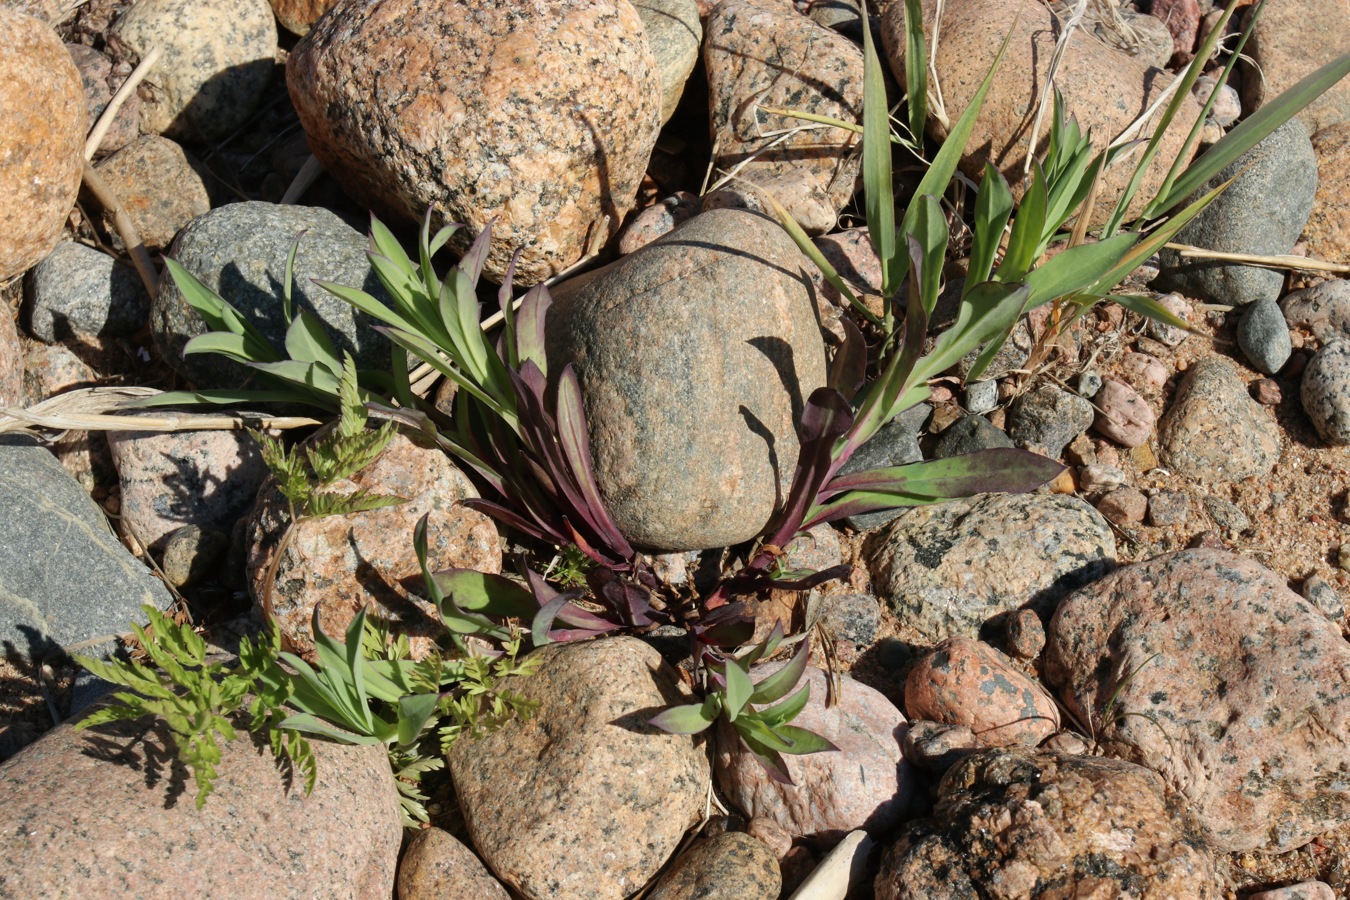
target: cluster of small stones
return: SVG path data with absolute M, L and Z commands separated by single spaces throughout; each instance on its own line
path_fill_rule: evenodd
M 825 657 L 853 675 L 808 669 L 809 703 L 795 723 L 829 739 L 839 751 L 788 758 L 789 786 L 771 778 L 729 734 L 667 735 L 646 724 L 653 711 L 693 700 L 678 652 L 654 634 L 543 648 L 539 674 L 512 684 L 541 709 L 447 756 L 458 800 L 400 852 L 397 792 L 380 750 L 320 744 L 320 782 L 308 797 L 247 740 L 229 744 L 215 795 L 198 814 L 162 728 L 146 721 L 44 735 L 0 721 L 0 850 L 0 893 L 109 896 L 138 891 L 390 897 L 780 897 L 798 888 L 899 898 L 1088 896 L 1211 897 L 1259 883 L 1270 897 L 1330 897 L 1350 885 L 1232 875 L 1227 854 L 1280 854 L 1345 835 L 1350 815 L 1350 661 L 1340 575 L 1318 559 L 1299 588 L 1231 548 L 1253 525 L 1235 491 L 1277 471 L 1290 452 L 1289 410 L 1323 448 L 1350 445 L 1350 279 L 1288 283 L 1280 272 L 1166 251 L 1133 278 L 1183 324 L 1137 323 L 1113 303 L 1061 332 L 1043 309 L 1020 324 L 981 382 L 964 383 L 965 359 L 860 451 L 852 466 L 885 466 L 1017 445 L 1064 461 L 1065 474 L 1035 494 L 983 496 L 819 528 L 786 549 L 788 568 L 853 567 L 818 597 L 775 591 L 758 610 L 796 630 L 818 612 Z M 137 0 L 111 18 L 103 3 L 70 16 L 38 0 L 1 0 L 0 50 L 0 278 L 23 309 L 0 317 L 0 407 L 32 405 L 75 387 L 155 379 L 198 388 L 249 388 L 254 372 L 183 348 L 208 325 L 168 277 L 149 288 L 125 260 L 129 243 L 172 256 L 282 346 L 288 329 L 280 299 L 293 245 L 294 302 L 364 367 L 385 367 L 390 343 L 374 322 L 314 284 L 326 279 L 384 297 L 359 228 L 372 210 L 404 237 L 429 209 L 432 226 L 460 221 L 451 250 L 494 228 L 483 276 L 527 285 L 557 276 L 546 339 L 551 365 L 580 371 L 598 483 L 618 523 L 671 585 L 697 583 L 721 548 L 757 538 L 779 510 L 796 464 L 803 399 L 822 384 L 847 305 L 767 213 L 781 203 L 866 304 L 877 303 L 882 269 L 863 228 L 839 228 L 859 189 L 858 136 L 782 114 L 857 120 L 862 104 L 862 28 L 873 27 L 893 75 L 904 83 L 904 2 L 880 2 L 869 20 L 852 0 L 464 0 Z M 0 435 L 0 637 L 7 655 L 36 670 L 72 651 L 104 655 L 143 603 L 167 610 L 177 594 L 203 620 L 269 616 L 293 650 L 313 659 L 311 619 L 336 634 L 365 606 L 390 619 L 421 655 L 440 633 L 409 538 L 425 513 L 430 567 L 501 572 L 508 537 L 461 501 L 478 495 L 473 481 L 441 452 L 403 434 L 365 471 L 333 488 L 399 496 L 399 507 L 295 524 L 251 440 L 227 429 L 164 433 L 117 430 L 50 440 Z M 1214 179 L 1235 181 L 1177 240 L 1228 254 L 1305 255 L 1350 264 L 1350 83 L 1342 82 Z M 950 122 L 963 111 L 1011 27 L 1014 33 L 960 168 L 975 179 L 990 159 L 1017 185 L 1030 147 L 1030 97 L 1044 95 L 1061 2 L 951 0 L 922 6 Z M 1218 15 L 1206 0 L 1153 0 L 1118 29 L 1095 13 L 1058 57 L 1055 84 L 1082 127 L 1103 142 L 1134 120 L 1167 85 L 1157 68 L 1186 64 Z M 1141 186 L 1150 195 L 1212 92 L 1207 142 L 1350 44 L 1344 0 L 1268 0 L 1233 88 L 1202 77 Z M 88 128 L 153 45 L 160 59 L 85 162 Z M 1123 565 L 1117 539 L 1143 529 L 1187 535 L 1190 547 Z M 1038 348 L 1089 361 L 1055 380 L 1023 377 Z M 109 687 L 83 676 L 56 711 L 75 719 Z M 111 210 L 75 204 L 82 178 L 117 196 L 134 236 Z M 294 203 L 280 202 L 311 153 L 326 173 Z M 1232 331 L 1232 354 L 1197 353 L 1198 330 Z M 242 201 L 221 187 L 260 158 Z M 1115 174 L 1101 183 L 1096 218 L 1125 186 Z M 705 822 L 711 789 L 731 812 Z

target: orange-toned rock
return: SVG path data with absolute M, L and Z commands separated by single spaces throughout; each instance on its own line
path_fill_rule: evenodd
M 1350 0 L 1272 0 L 1266 3 L 1247 43 L 1244 56 L 1254 64 L 1241 66 L 1244 111 L 1248 116 L 1321 66 L 1350 50 Z M 1350 80 L 1342 79 L 1298 115 L 1310 134 L 1335 124 L 1350 120 Z
M 181 147 L 170 139 L 155 135 L 146 135 L 108 157 L 97 166 L 99 174 L 118 196 L 126 213 L 133 221 L 146 248 L 153 252 L 167 248 L 179 230 L 195 218 L 211 210 L 210 198 L 204 180 Z M 106 223 L 112 225 L 111 216 Z
M 661 92 L 654 59 L 637 12 L 626 0 L 464 0 L 343 0 L 310 31 L 288 59 L 287 84 L 314 154 L 357 200 L 385 213 L 418 221 L 430 206 L 437 222 L 466 222 L 450 243 L 461 252 L 492 218 L 497 220 L 485 273 L 500 281 L 516 247 L 523 250 L 515 272 L 518 282 L 531 285 L 575 263 L 592 246 L 615 234 L 632 204 L 659 131 Z
M 271 5 L 278 21 L 288 31 L 301 36 L 306 35 L 316 21 L 335 4 L 336 0 L 271 0 Z
M 945 5 L 934 66 L 943 91 L 947 115 L 953 125 L 969 105 L 998 52 L 1008 28 L 1015 30 L 961 161 L 961 170 L 978 181 L 988 160 L 998 167 L 1019 197 L 1031 132 L 1046 85 L 1046 77 L 1059 30 L 1048 7 L 1033 0 L 950 0 Z M 1094 146 L 1101 151 L 1147 110 L 1167 84 L 1167 77 L 1141 61 L 1097 43 L 1086 35 L 1076 34 L 1069 40 L 1054 81 L 1083 130 L 1091 130 Z M 1162 143 L 1157 159 L 1147 172 L 1131 209 L 1136 211 L 1155 194 L 1201 108 L 1188 99 Z M 895 3 L 882 18 L 882 36 L 893 73 L 904 83 L 904 4 Z M 1107 171 L 1093 217 L 1100 220 L 1113 208 L 1133 173 L 1132 165 L 1118 165 Z M 930 41 L 937 0 L 923 0 L 925 29 Z M 934 139 L 945 140 L 949 128 L 930 115 L 929 132 Z M 1048 144 L 1051 120 L 1048 113 L 1039 132 L 1038 153 Z M 1144 125 L 1140 135 L 1148 139 L 1157 114 Z
M 23 272 L 39 261 L 55 246 L 79 188 L 83 162 L 83 146 L 88 125 L 81 76 L 55 31 L 43 21 L 0 6 L 0 198 L 0 283 Z
M 1350 120 L 1322 130 L 1312 136 L 1312 144 L 1317 161 L 1318 181 L 1312 210 L 1304 227 L 1304 236 L 1311 256 L 1341 264 L 1350 264 L 1350 208 L 1344 201 L 1350 189 Z
M 276 570 L 270 597 L 270 617 L 279 627 L 286 644 L 302 655 L 313 654 L 311 621 L 314 609 L 319 606 L 322 627 L 330 635 L 340 636 L 363 606 L 395 621 L 395 630 L 412 636 L 414 653 L 425 652 L 445 630 L 433 605 L 420 597 L 426 592 L 413 548 L 414 526 L 423 514 L 431 513 L 427 529 L 428 563 L 433 571 L 457 566 L 492 573 L 500 572 L 501 550 L 496 526 L 484 515 L 459 504 L 462 499 L 479 496 L 469 481 L 439 449 L 421 447 L 399 434 L 366 470 L 327 489 L 341 494 L 362 490 L 405 498 L 409 502 L 389 508 L 300 521 Z M 251 544 L 247 567 L 249 587 L 256 604 L 267 612 L 265 577 L 289 521 L 288 503 L 269 483 L 264 484 L 247 530 Z

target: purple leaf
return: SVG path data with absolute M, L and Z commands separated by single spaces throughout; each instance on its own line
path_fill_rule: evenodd
M 491 234 L 493 226 L 495 220 L 489 220 L 462 257 L 457 267 L 469 278 L 471 283 L 476 285 L 479 279 L 490 249 Z

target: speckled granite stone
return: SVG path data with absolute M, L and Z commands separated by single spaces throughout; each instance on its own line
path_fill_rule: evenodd
M 1009 409 L 1008 435 L 1018 447 L 1034 447 L 1051 457 L 1058 457 L 1069 442 L 1092 426 L 1094 414 L 1092 405 L 1088 400 L 1053 385 L 1045 385 L 1020 397 Z
M 14 318 L 5 310 L 0 316 L 0 406 L 22 405 L 24 398 L 24 390 L 25 356 Z
M 124 523 L 142 546 L 158 551 L 167 535 L 186 524 L 193 524 L 228 530 L 236 519 L 248 512 L 267 472 L 256 442 L 244 431 L 161 432 L 109 431 L 107 437 L 121 485 L 121 514 Z
M 304 36 L 323 14 L 335 4 L 336 0 L 271 0 L 271 5 L 279 23 L 285 29 L 297 35 Z
M 1318 165 L 1318 183 L 1312 210 L 1304 229 L 1304 236 L 1311 256 L 1344 265 L 1350 264 L 1350 212 L 1342 200 L 1350 190 L 1350 120 L 1319 130 L 1311 138 Z
M 277 624 L 288 647 L 307 657 L 313 656 L 312 616 L 317 605 L 323 629 L 330 635 L 341 635 L 363 606 L 392 618 L 401 633 L 410 635 L 416 654 L 430 650 L 430 642 L 446 633 L 433 604 L 420 598 L 426 591 L 412 545 L 415 525 L 422 515 L 430 514 L 427 530 L 428 563 L 433 572 L 458 566 L 492 573 L 501 571 L 501 547 L 495 524 L 483 514 L 458 504 L 460 500 L 479 496 L 470 481 L 439 448 L 423 448 L 398 434 L 371 465 L 350 479 L 333 483 L 326 490 L 347 495 L 363 488 L 375 494 L 402 497 L 409 502 L 377 510 L 305 520 L 297 525 L 276 571 L 270 602 L 270 619 Z M 266 616 L 265 578 L 290 519 L 287 502 L 270 480 L 262 488 L 249 521 L 247 576 L 253 601 Z
M 43 258 L 57 243 L 81 182 L 84 143 L 88 123 L 80 74 L 55 31 L 43 21 L 0 6 L 0 196 L 5 198 L 0 207 L 0 282 L 22 273 Z
M 575 362 L 581 378 L 597 480 L 615 522 L 632 543 L 662 550 L 687 550 L 726 546 L 756 537 L 783 501 L 799 455 L 796 428 L 804 399 L 825 381 L 824 348 L 804 274 L 810 264 L 777 223 L 744 211 L 717 210 L 696 216 L 682 227 L 607 268 L 572 295 L 558 298 L 548 317 L 548 356 L 554 371 Z
M 255 745 L 241 721 L 238 741 L 222 741 L 216 789 L 199 812 L 195 807 L 192 776 L 176 759 L 167 728 L 144 721 L 122 721 L 78 733 L 65 723 L 0 766 L 0 820 L 9 824 L 0 834 L 0 894 L 16 897 L 200 897 L 386 900 L 391 896 L 402 830 L 397 796 L 383 746 L 356 747 L 314 740 L 318 779 L 313 794 L 305 796 L 302 783 L 281 773 L 267 745 Z
M 1049 7 L 1032 0 L 946 0 L 936 57 L 932 62 L 941 83 L 949 122 L 954 125 L 967 108 L 993 62 L 1009 29 L 1012 37 L 961 160 L 961 170 L 978 181 L 988 160 L 1001 170 L 1020 198 L 1025 161 L 1035 120 L 1059 31 Z M 1144 61 L 1103 45 L 1082 32 L 1069 41 L 1056 70 L 1054 86 L 1063 93 L 1068 110 L 1100 151 L 1149 108 L 1169 81 Z M 1156 193 L 1169 167 L 1180 154 L 1187 134 L 1201 107 L 1187 99 L 1161 144 L 1157 161 L 1148 169 L 1131 209 L 1133 215 Z M 891 3 L 882 15 L 881 35 L 891 70 L 903 85 L 904 73 L 904 3 Z M 1115 206 L 1133 171 L 1130 167 L 1114 167 L 1104 176 L 1093 219 L 1100 222 Z M 926 40 L 931 47 L 936 0 L 924 0 L 923 11 Z M 930 139 L 944 140 L 949 129 L 930 115 L 928 129 Z M 1048 142 L 1048 122 L 1039 132 L 1040 149 Z M 1157 112 L 1142 126 L 1146 136 L 1157 122 Z
M 160 47 L 162 55 L 145 84 L 151 89 L 151 98 L 143 104 L 141 131 L 202 143 L 219 140 L 242 125 L 255 108 L 271 78 L 277 47 L 276 23 L 268 0 L 139 0 L 115 21 L 110 31 L 128 51 L 132 61 L 138 61 L 153 46 Z
M 64 339 L 132 335 L 146 325 L 150 302 L 144 286 L 133 268 L 100 251 L 81 243 L 62 242 L 29 272 L 26 281 L 28 332 L 42 341 L 53 343 Z
M 878 594 L 890 603 L 894 612 L 933 644 L 953 635 L 978 636 L 983 625 L 998 614 L 1029 605 L 1047 616 L 1058 600 L 1071 591 L 1102 576 L 1114 567 L 1115 540 L 1105 520 L 1085 502 L 1071 496 L 1039 494 L 987 494 L 912 510 L 871 538 L 864 549 Z
M 1043 663 L 1045 675 L 1080 722 L 1092 720 L 1107 751 L 1150 767 L 1189 800 L 1215 849 L 1225 851 L 1294 849 L 1350 819 L 1350 651 L 1336 624 L 1285 586 L 1285 580 L 1244 557 L 1218 550 L 1186 550 L 1132 565 L 1066 598 L 1055 615 Z M 1113 703 L 1111 721 L 1101 721 L 1106 704 Z
M 368 240 L 334 213 L 322 208 L 245 202 L 228 204 L 196 218 L 183 228 L 168 254 L 237 309 L 281 352 L 291 321 L 284 319 L 282 290 L 288 255 L 299 234 L 304 231 L 296 254 L 292 297 L 294 313 L 305 309 L 318 317 L 339 354 L 351 351 L 360 368 L 388 369 L 389 341 L 372 327 L 378 322 L 312 283 L 315 278 L 362 289 L 382 300 L 387 296 L 367 259 Z M 182 354 L 188 340 L 209 330 L 200 315 L 188 305 L 171 277 L 162 277 L 151 307 L 151 332 L 161 356 L 186 379 L 201 388 L 239 387 L 249 383 L 251 372 L 233 361 L 214 354 Z
M 1323 344 L 1337 338 L 1350 340 L 1350 279 L 1332 279 L 1307 288 L 1289 293 L 1279 303 L 1288 327 L 1310 334 Z
M 682 96 L 685 84 L 698 61 L 703 32 L 697 3 L 693 0 L 631 0 L 642 20 L 649 45 L 652 51 L 661 87 L 661 120 L 663 124 L 671 118 Z
M 1220 356 L 1198 362 L 1187 371 L 1158 427 L 1158 445 L 1163 462 L 1178 476 L 1210 482 L 1229 482 L 1270 473 L 1280 457 L 1280 430 L 1270 414 L 1251 398 L 1231 362 Z
M 941 643 L 911 670 L 905 685 L 905 708 L 911 718 L 970 727 L 980 746 L 991 747 L 1022 745 L 1034 746 L 1059 728 L 1059 713 L 1052 698 L 1037 682 L 1018 671 L 1008 658 L 983 642 L 957 636 Z
M 48 451 L 26 436 L 0 435 L 0 652 L 17 654 L 21 658 L 41 658 L 59 648 L 97 639 L 99 647 L 80 651 L 91 654 L 110 648 L 112 636 L 128 632 L 130 621 L 141 619 L 140 605 L 149 604 L 163 610 L 173 601 L 165 587 L 114 537 L 103 513 Z
M 1289 330 L 1280 308 L 1274 299 L 1262 299 L 1248 306 L 1241 316 L 1237 332 L 1239 346 L 1247 359 L 1256 370 L 1271 376 L 1281 370 L 1290 357 L 1292 349 Z
M 1192 822 L 1179 804 L 1165 796 L 1161 779 L 1147 770 L 1123 761 L 1021 751 L 988 751 L 958 762 L 941 782 L 934 818 L 908 824 L 897 841 L 885 850 L 875 884 L 877 900 L 965 900 L 983 896 L 1000 900 L 1049 900 L 1053 898 L 1128 897 L 1140 900 L 1218 900 L 1214 861 L 1207 849 L 1191 835 Z
M 472 851 L 448 832 L 432 826 L 419 831 L 409 844 L 399 865 L 397 883 L 399 900 L 448 900 L 452 898 L 479 900 L 510 900 L 506 890 L 490 873 Z
M 113 76 L 113 64 L 107 56 L 91 47 L 82 44 L 66 43 L 66 48 L 80 73 L 86 101 L 86 109 L 90 123 L 97 121 L 131 68 Z M 139 136 L 139 120 L 142 103 L 138 93 L 132 92 L 124 101 L 99 146 L 99 153 L 111 153 L 132 142 Z
M 764 842 L 744 833 L 726 832 L 704 840 L 679 857 L 653 889 L 644 896 L 649 900 L 777 900 L 782 886 L 778 860 Z
M 156 135 L 146 135 L 100 162 L 96 168 L 99 174 L 119 198 L 126 213 L 133 221 L 146 248 L 152 252 L 168 247 L 180 229 L 211 209 L 210 197 L 202 177 L 179 145 L 169 139 Z M 104 218 L 110 233 L 120 242 L 110 218 Z
M 702 740 L 661 732 L 645 723 L 658 708 L 692 702 L 692 696 L 658 652 L 633 637 L 618 637 L 594 642 L 545 646 L 540 652 L 544 663 L 534 676 L 507 683 L 527 697 L 543 703 L 529 720 L 515 719 L 479 741 L 457 741 L 449 753 L 449 766 L 471 837 L 486 862 L 507 885 L 529 897 L 559 900 L 620 900 L 633 894 L 665 864 L 688 828 L 702 817 L 709 778 L 707 755 Z
M 825 194 L 827 210 L 835 214 L 846 206 L 854 192 L 860 157 L 855 148 L 859 136 L 841 129 L 807 129 L 765 150 L 776 133 L 802 125 L 801 120 L 768 113 L 756 107 L 798 111 L 850 121 L 861 121 L 863 89 L 862 48 L 848 39 L 795 12 L 789 5 L 761 0 L 726 0 L 715 7 L 707 23 L 704 58 L 708 74 L 715 166 L 724 172 L 759 154 L 739 171 L 744 175 L 784 176 L 795 171 L 806 171 Z
M 1344 25 L 1350 18 L 1350 0 L 1276 0 L 1270 3 L 1254 27 L 1246 49 L 1246 59 L 1240 67 L 1244 111 L 1249 115 L 1322 65 L 1350 49 L 1350 38 Z M 1298 117 L 1311 133 L 1341 122 L 1350 121 L 1350 81 L 1343 79 L 1301 111 Z
M 1107 379 L 1094 397 L 1093 402 L 1096 409 L 1093 426 L 1098 433 L 1124 447 L 1133 448 L 1145 443 L 1151 435 L 1157 418 L 1151 407 L 1132 387 L 1113 379 Z
M 659 131 L 661 87 L 638 13 L 622 0 L 343 0 L 301 41 L 288 60 L 287 85 L 315 155 L 357 200 L 387 213 L 419 220 L 430 205 L 437 222 L 466 222 L 450 244 L 459 251 L 495 217 L 494 238 L 484 272 L 499 281 L 516 247 L 523 250 L 514 275 L 520 284 L 533 284 L 575 263 L 589 247 L 615 234 L 633 201 Z
M 1350 343 L 1345 340 L 1335 340 L 1317 353 L 1308 364 L 1303 375 L 1300 394 L 1304 410 L 1324 441 L 1332 445 L 1350 445 Z
M 715 762 L 717 783 L 724 796 L 750 818 L 763 817 L 773 820 L 795 838 L 807 838 L 818 844 L 831 847 L 849 832 L 861 828 L 885 832 L 901 822 L 917 789 L 917 777 L 902 755 L 901 744 L 908 726 L 905 716 L 879 691 L 843 675 L 837 705 L 826 708 L 827 685 L 823 671 L 809 667 L 801 683 L 810 686 L 810 701 L 792 724 L 824 736 L 840 750 L 783 757 L 793 784 L 787 786 L 771 779 L 762 767 L 741 745 L 733 733 L 719 737 Z M 783 663 L 771 663 L 751 670 L 756 682 L 780 669 Z

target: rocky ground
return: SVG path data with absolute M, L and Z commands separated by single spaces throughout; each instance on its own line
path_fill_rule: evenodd
M 364 251 L 370 210 L 412 251 L 422 210 L 470 225 L 451 250 L 493 222 L 482 297 L 491 309 L 514 248 L 516 285 L 552 282 L 548 357 L 581 368 L 597 477 L 623 534 L 648 549 L 670 594 L 690 597 L 712 571 L 739 564 L 772 516 L 797 447 L 801 398 L 826 379 L 825 329 L 852 313 L 769 217 L 768 195 L 787 207 L 867 304 L 877 302 L 879 271 L 860 211 L 856 135 L 772 113 L 777 108 L 857 121 L 862 102 L 862 20 L 850 0 L 549 0 L 535 3 L 338 0 L 336 6 L 287 0 L 93 0 L 67 9 L 42 0 L 5 0 L 0 15 L 0 345 L 0 529 L 0 823 L 0 896 L 60 893 L 420 897 L 1350 897 L 1350 648 L 1346 642 L 1350 531 L 1350 85 L 1344 81 L 1219 176 L 1238 180 L 1178 241 L 1212 251 L 1305 258 L 1308 268 L 1261 268 L 1163 250 L 1126 282 L 1189 322 L 1189 331 L 1153 323 L 1108 302 L 1069 324 L 1046 306 L 1024 321 L 982 380 L 965 384 L 960 364 L 858 453 L 873 467 L 1017 445 L 1063 461 L 1065 473 L 1035 494 L 993 494 L 818 527 L 785 549 L 790 568 L 850 567 L 849 575 L 812 590 L 757 598 L 761 632 L 775 618 L 813 638 L 812 700 L 795 723 L 831 739 L 840 752 L 788 758 L 794 785 L 775 783 L 734 740 L 655 733 L 645 716 L 692 697 L 677 642 L 658 632 L 543 648 L 540 673 L 519 683 L 541 711 L 449 752 L 446 770 L 426 778 L 432 827 L 404 834 L 383 751 L 318 743 L 320 783 L 307 798 L 245 740 L 229 744 L 216 797 L 196 811 L 164 731 L 146 721 L 75 733 L 69 727 L 109 686 L 70 665 L 68 653 L 111 654 L 147 603 L 195 625 L 227 655 L 267 611 L 297 652 L 312 651 L 312 613 L 335 633 L 365 606 L 389 617 L 421 653 L 443 636 L 410 546 L 414 522 L 427 515 L 432 567 L 501 572 L 522 549 L 541 570 L 552 555 L 461 502 L 485 489 L 442 452 L 402 436 L 346 487 L 405 497 L 403 506 L 303 522 L 283 544 L 288 515 L 252 438 L 234 430 L 31 427 L 15 413 L 81 388 L 241 388 L 248 373 L 218 356 L 182 354 L 205 326 L 158 264 L 168 254 L 245 313 L 277 347 L 287 334 L 278 294 L 296 234 L 295 297 L 363 367 L 387 367 L 387 338 L 312 279 L 382 291 Z M 1016 182 L 1054 33 L 1084 13 L 1055 81 L 1083 126 L 1114 137 L 1190 59 L 1219 14 L 1207 1 L 947 0 L 934 67 L 949 119 L 958 117 L 1009 27 L 1018 30 L 960 168 L 976 180 L 989 156 Z M 1211 143 L 1350 42 L 1346 0 L 1269 0 L 1240 65 L 1204 125 Z M 879 2 L 870 22 L 893 75 L 903 76 L 903 4 Z M 113 94 L 155 49 L 159 58 L 98 141 L 84 144 Z M 909 203 L 923 163 L 897 149 L 897 203 Z M 955 241 L 945 271 L 950 291 L 963 279 L 967 245 Z M 448 410 L 453 392 L 428 382 L 425 395 Z M 945 132 L 935 113 L 928 151 Z

